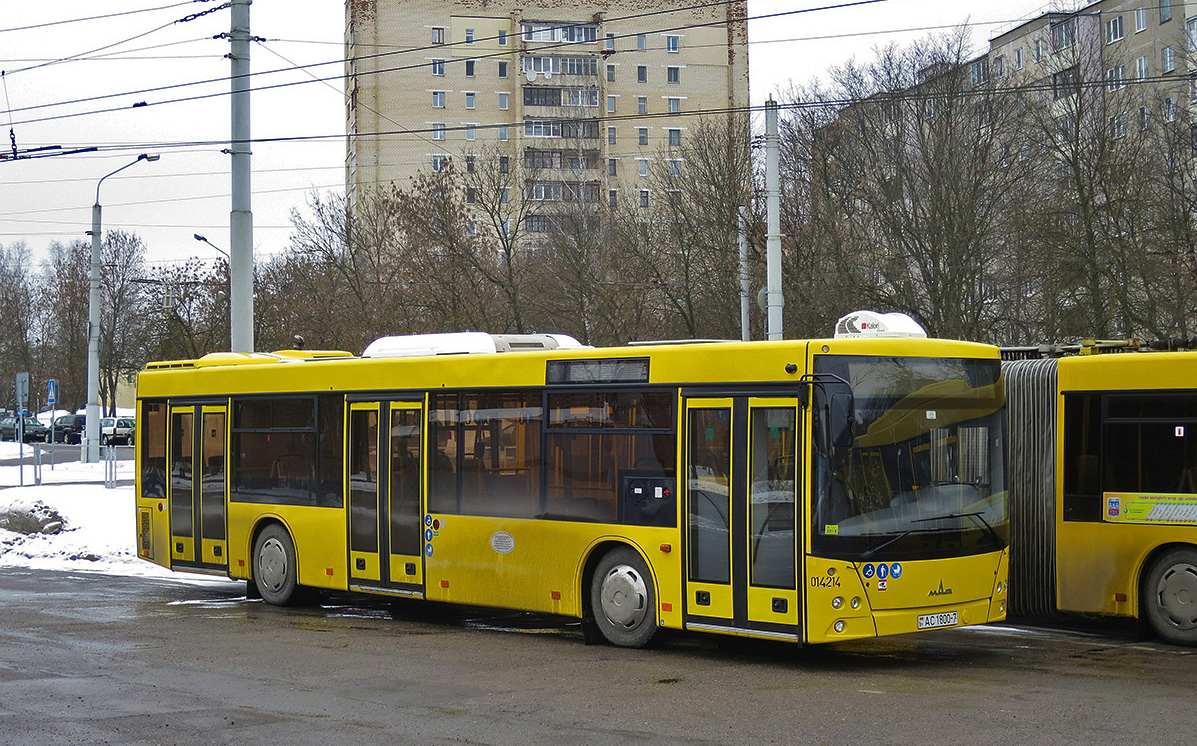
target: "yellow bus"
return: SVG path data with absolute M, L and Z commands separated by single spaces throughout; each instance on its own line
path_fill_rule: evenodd
M 1004 457 L 1004 390 L 997 347 L 925 338 L 905 316 L 854 314 L 833 338 L 809 341 L 665 343 L 594 349 L 562 336 L 465 333 L 383 338 L 357 356 L 342 352 L 219 353 L 194 360 L 153 363 L 138 375 L 138 556 L 172 569 L 246 579 L 267 603 L 291 604 L 310 589 L 334 589 L 555 614 L 581 619 L 587 639 L 643 647 L 663 627 L 808 643 L 822 643 L 1001 620 L 1005 616 L 1008 529 Z
M 1197 352 L 1138 351 L 1140 344 L 1091 343 L 1068 350 L 1067 356 L 1017 360 L 1004 363 L 1009 398 L 1011 533 L 1011 607 L 1017 615 L 1050 616 L 1063 612 L 1139 618 L 1167 641 L 1191 646 L 1197 643 Z M 1015 358 L 1027 352 L 1012 350 L 1007 355 Z

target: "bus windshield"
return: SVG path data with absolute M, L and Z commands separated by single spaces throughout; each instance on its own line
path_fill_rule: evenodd
M 841 559 L 911 560 L 971 555 L 1005 548 L 1008 529 L 1004 464 L 1004 388 L 998 360 L 853 356 L 818 356 L 814 368 L 814 472 L 812 478 L 812 549 L 816 555 Z

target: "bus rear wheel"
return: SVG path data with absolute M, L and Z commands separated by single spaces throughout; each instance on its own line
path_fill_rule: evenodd
M 283 606 L 295 603 L 298 598 L 297 570 L 295 550 L 293 542 L 287 531 L 278 524 L 272 524 L 262 529 L 255 542 L 253 560 L 253 580 L 263 600 L 271 604 Z
M 1173 549 L 1160 557 L 1153 563 L 1144 583 L 1143 611 L 1152 627 L 1161 638 L 1171 643 L 1192 646 L 1197 645 L 1197 550 L 1189 548 Z
M 657 623 L 655 589 L 647 567 L 640 555 L 628 547 L 620 547 L 607 552 L 596 566 L 591 585 L 591 606 L 595 622 L 605 639 L 616 646 L 638 648 L 647 645 L 657 633 Z

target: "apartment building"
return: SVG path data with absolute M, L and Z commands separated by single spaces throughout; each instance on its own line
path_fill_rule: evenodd
M 746 1 L 700 8 L 674 0 L 646 4 L 635 0 L 600 0 L 581 6 L 556 0 L 347 0 L 347 132 L 346 181 L 351 203 L 366 190 L 391 184 L 403 186 L 417 173 L 442 169 L 450 158 L 460 168 L 474 165 L 474 158 L 499 158 L 536 168 L 537 182 L 527 187 L 532 198 L 545 202 L 597 202 L 631 189 L 644 206 L 650 205 L 648 173 L 684 142 L 698 112 L 743 111 L 748 104 Z M 531 232 L 544 225 L 542 221 L 529 223 Z
M 1062 112 L 1067 108 L 1059 103 L 1078 95 L 1106 101 L 1103 113 L 1114 137 L 1124 136 L 1130 127 L 1148 128 L 1152 121 L 1175 121 L 1179 106 L 1189 105 L 1189 78 L 1197 36 L 1197 3 L 1179 0 L 1097 0 L 1072 13 L 1048 12 L 1016 25 L 990 40 L 988 53 L 969 64 L 973 85 L 985 82 L 1026 87 L 1043 92 L 1041 98 L 1052 101 Z

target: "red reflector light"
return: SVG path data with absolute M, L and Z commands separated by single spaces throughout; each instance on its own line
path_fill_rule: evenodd
M 243 559 L 239 559 L 237 564 L 241 567 L 245 567 L 245 560 Z
M 326 575 L 331 576 L 335 575 L 334 574 L 334 569 L 332 568 L 326 568 Z
M 1123 593 L 1118 593 L 1114 595 L 1117 602 L 1127 602 L 1127 595 Z
M 672 604 L 668 602 L 664 602 L 660 605 L 663 612 L 672 612 Z
M 551 591 L 551 598 L 554 600 L 560 600 L 561 598 L 561 592 L 559 591 Z
M 449 586 L 449 581 L 447 580 L 441 580 L 440 583 L 440 587 L 444 588 L 448 588 Z
M 664 553 L 670 553 L 672 549 L 671 544 L 660 544 L 660 551 Z

